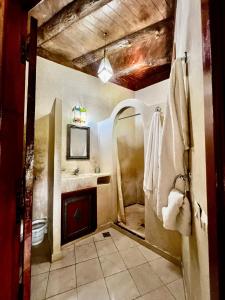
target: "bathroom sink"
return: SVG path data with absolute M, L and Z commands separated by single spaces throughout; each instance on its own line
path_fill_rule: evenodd
M 81 173 L 77 175 L 67 174 L 62 174 L 61 181 L 61 187 L 62 193 L 78 190 L 86 188 L 95 187 L 97 186 L 97 180 L 99 177 L 108 176 L 109 176 L 109 174 L 97 173 Z

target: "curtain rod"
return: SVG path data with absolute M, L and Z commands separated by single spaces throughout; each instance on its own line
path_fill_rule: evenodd
M 127 118 L 134 117 L 142 114 L 138 113 L 133 115 L 123 117 L 118 119 L 119 120 L 126 119 Z

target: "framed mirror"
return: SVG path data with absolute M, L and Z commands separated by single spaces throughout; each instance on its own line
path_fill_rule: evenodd
M 90 128 L 88 127 L 79 127 L 74 125 L 68 124 L 67 127 L 67 159 L 89 159 L 90 155 Z

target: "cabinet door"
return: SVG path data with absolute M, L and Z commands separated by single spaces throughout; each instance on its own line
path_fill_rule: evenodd
M 62 195 L 62 244 L 70 241 L 82 236 L 95 230 L 97 226 L 96 222 L 97 218 L 96 205 L 96 187 L 91 189 L 87 189 L 65 194 Z

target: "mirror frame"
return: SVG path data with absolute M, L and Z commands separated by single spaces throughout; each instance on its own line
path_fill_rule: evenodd
M 90 158 L 90 127 L 88 127 L 82 126 L 82 127 L 70 124 L 67 124 L 67 147 L 66 158 L 69 159 L 86 159 L 86 160 Z M 71 136 L 71 129 L 74 128 L 82 130 L 85 130 L 87 133 L 86 146 L 87 144 L 87 155 L 85 156 L 71 156 L 70 154 Z

